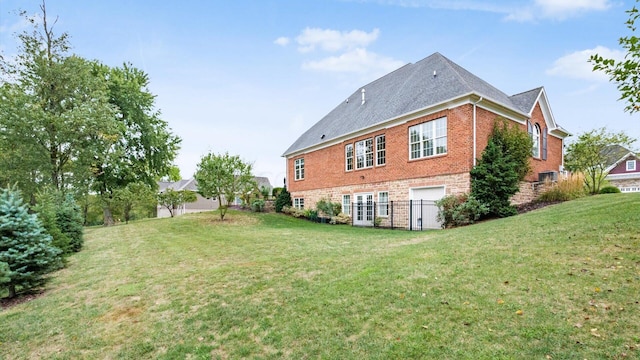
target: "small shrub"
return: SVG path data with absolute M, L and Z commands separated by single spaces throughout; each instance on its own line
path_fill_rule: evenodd
M 274 187 L 271 194 L 273 198 L 277 198 L 280 193 L 281 193 L 284 188 L 280 187 Z
M 304 217 L 312 221 L 317 222 L 319 218 L 318 215 L 318 211 L 314 209 L 305 209 L 304 212 Z
M 252 211 L 257 212 L 264 212 L 265 202 L 263 199 L 256 199 L 252 201 L 251 207 Z
M 608 194 L 617 193 L 621 193 L 620 189 L 614 186 L 606 186 L 602 188 L 601 188 L 599 192 L 601 194 Z
M 331 217 L 330 222 L 330 224 L 350 224 L 351 222 L 351 218 L 350 216 L 343 213 L 339 213 L 338 215 Z
M 319 213 L 321 213 L 329 217 L 332 217 L 340 213 L 342 207 L 341 203 L 336 202 L 332 202 L 328 199 L 322 198 L 316 203 L 316 207 Z
M 489 212 L 489 207 L 472 196 L 465 194 L 460 195 L 449 195 L 440 200 L 436 201 L 436 204 L 439 208 L 438 219 L 442 224 L 443 228 L 447 228 L 468 225 L 472 224 Z M 501 211 L 508 211 L 504 207 Z

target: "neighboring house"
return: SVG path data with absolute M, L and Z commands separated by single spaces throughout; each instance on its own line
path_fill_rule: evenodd
M 638 155 L 624 147 L 619 145 L 611 145 L 604 150 L 608 160 L 607 162 L 608 166 L 605 171 L 607 174 L 605 179 L 613 186 L 617 187 L 623 192 L 640 192 L 640 158 Z
M 196 202 L 188 203 L 183 204 L 180 208 L 175 210 L 174 216 L 191 213 L 216 210 L 219 206 L 217 199 L 207 199 L 197 193 L 197 183 L 194 177 L 186 180 L 185 179 L 175 182 L 158 182 L 159 188 L 158 192 L 163 192 L 169 189 L 176 191 L 181 191 L 186 190 L 196 192 Z M 161 218 L 171 216 L 169 211 L 166 207 L 158 205 L 157 212 L 157 217 Z
M 312 208 L 319 199 L 324 198 L 343 203 L 343 212 L 353 216 L 353 223 L 359 225 L 372 225 L 374 218 L 380 218 L 383 226 L 394 219 L 389 205 L 394 201 L 424 201 L 430 204 L 430 211 L 418 219 L 421 228 L 438 228 L 432 202 L 448 195 L 470 192 L 470 172 L 486 146 L 495 120 L 499 118 L 508 119 L 528 132 L 535 142 L 532 151 L 532 173 L 525 179 L 530 183 L 521 187 L 531 193 L 532 185 L 544 177 L 555 176 L 563 167 L 563 140 L 570 134 L 557 124 L 553 116 L 545 90 L 541 87 L 510 96 L 497 89 L 440 54 L 436 53 L 414 64 L 408 64 L 358 89 L 297 139 L 284 153 L 287 165 L 287 185 L 295 206 Z
M 158 182 L 159 192 L 163 192 L 167 189 L 171 189 L 175 191 L 189 190 L 190 191 L 196 192 L 196 202 L 188 203 L 183 204 L 178 210 L 177 208 L 174 216 L 190 213 L 217 210 L 219 206 L 219 203 L 217 199 L 208 199 L 197 193 L 198 189 L 196 180 L 192 178 L 190 179 L 185 179 L 175 182 Z M 272 189 L 269 179 L 265 177 L 254 177 L 254 180 L 258 186 L 258 190 L 263 186 Z M 157 217 L 170 217 L 170 212 L 166 207 L 158 205 L 157 210 Z M 238 198 L 233 201 L 233 205 L 241 205 L 242 201 Z

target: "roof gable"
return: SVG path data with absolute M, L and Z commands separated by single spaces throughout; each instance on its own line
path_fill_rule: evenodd
M 605 172 L 611 171 L 613 169 L 619 164 L 626 160 L 630 157 L 636 158 L 636 154 L 635 154 L 630 150 L 623 146 L 615 144 L 616 145 L 610 145 L 606 147 L 602 150 L 602 154 L 605 156 L 607 168 L 606 167 Z

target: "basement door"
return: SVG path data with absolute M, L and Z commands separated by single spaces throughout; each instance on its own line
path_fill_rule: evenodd
M 437 220 L 438 208 L 435 204 L 435 201 L 441 199 L 445 194 L 445 190 L 444 186 L 439 186 L 437 187 L 432 187 L 411 189 L 412 211 L 411 220 L 411 227 L 413 230 L 436 229 L 441 229 L 441 223 Z
M 374 226 L 374 210 L 373 193 L 364 193 L 362 194 L 355 194 L 355 201 L 354 205 L 355 211 L 355 217 L 354 215 L 353 225 L 358 226 Z

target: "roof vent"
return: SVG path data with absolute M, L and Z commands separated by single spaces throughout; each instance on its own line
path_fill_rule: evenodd
M 437 75 L 437 73 L 435 69 L 433 72 L 433 77 L 435 78 Z
M 362 96 L 362 100 L 361 105 L 363 105 L 364 104 L 366 100 L 365 97 L 365 90 L 363 87 L 361 91 Z
M 325 138 L 325 134 L 324 133 L 321 137 L 321 139 L 324 139 Z

